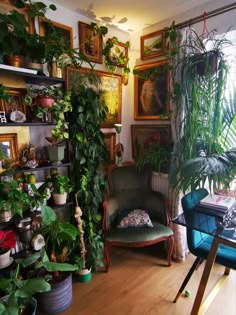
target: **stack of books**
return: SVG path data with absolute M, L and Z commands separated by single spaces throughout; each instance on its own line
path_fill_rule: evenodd
M 227 196 L 223 196 L 215 194 L 209 194 L 198 203 L 196 207 L 195 207 L 197 211 L 223 219 L 224 219 L 228 212 L 232 210 L 236 204 L 236 199 L 232 197 Z

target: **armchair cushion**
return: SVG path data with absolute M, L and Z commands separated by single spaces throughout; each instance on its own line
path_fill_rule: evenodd
M 118 224 L 117 228 L 138 227 L 153 227 L 153 225 L 148 213 L 144 210 L 138 209 L 136 209 L 132 211 L 126 211 L 128 210 L 122 211 L 122 217 Z M 127 215 L 123 216 L 124 212 Z

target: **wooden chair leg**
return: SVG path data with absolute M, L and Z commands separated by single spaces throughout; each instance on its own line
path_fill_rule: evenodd
M 224 275 L 229 275 L 230 273 L 230 268 L 226 267 L 225 268 Z
M 104 244 L 104 254 L 106 262 L 106 272 L 108 272 L 110 267 L 110 248 L 111 246 L 109 242 L 105 241 Z
M 193 273 L 196 269 L 196 268 L 199 264 L 202 259 L 203 258 L 197 257 L 194 262 L 188 273 L 185 278 L 175 298 L 173 302 L 174 303 L 176 303 L 178 299 L 182 293 L 190 279 Z
M 173 235 L 169 237 L 167 241 L 168 247 L 168 257 L 167 255 L 168 266 L 171 266 L 172 265 L 172 261 L 171 259 L 174 247 L 174 239 Z

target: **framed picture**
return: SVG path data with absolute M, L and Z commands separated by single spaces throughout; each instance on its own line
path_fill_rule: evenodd
M 100 95 L 100 99 L 108 108 L 108 112 L 106 120 L 101 123 L 101 128 L 112 128 L 117 123 L 121 123 L 122 92 L 122 80 L 120 75 L 111 74 L 106 72 L 93 70 L 92 73 L 90 69 L 80 68 L 66 67 L 66 80 L 67 88 L 73 91 L 78 92 L 81 84 L 86 85 L 93 88 Z
M 149 120 L 168 119 L 169 107 L 169 80 L 168 61 L 165 60 L 157 62 L 138 66 L 134 67 L 138 72 L 138 74 L 134 76 L 134 120 Z
M 102 36 L 101 31 L 100 33 L 99 31 L 97 35 L 94 35 L 93 31 L 90 26 L 90 25 L 80 21 L 78 22 L 79 36 L 79 47 L 80 49 L 86 56 L 91 62 L 102 64 Z
M 43 17 L 39 17 L 39 34 L 42 36 L 44 36 L 52 31 L 52 29 L 50 24 L 51 22 L 53 25 L 53 26 L 61 32 L 61 34 L 70 47 L 73 48 L 73 28 L 69 26 L 63 24 L 50 20 L 50 23 Z
M 165 47 L 165 43 L 164 32 L 162 29 L 161 31 L 157 31 L 140 37 L 141 42 L 140 40 L 141 48 L 141 59 L 144 60 L 156 57 L 164 54 Z
M 11 88 L 8 92 L 11 98 L 11 103 L 7 103 L 5 100 L 1 99 L 0 100 L 0 110 L 5 112 L 7 118 L 9 121 L 9 117 L 12 111 L 16 111 L 16 110 L 20 111 L 26 115 L 26 107 L 24 102 L 24 98 L 26 93 L 26 89 L 16 88 Z
M 107 148 L 109 155 L 109 159 L 108 164 L 114 164 L 116 161 L 115 146 L 116 148 L 116 134 L 115 132 L 112 132 L 108 133 L 104 133 L 104 141 L 107 147 Z
M 35 19 L 34 17 L 30 17 L 28 13 L 27 8 L 18 8 L 13 5 L 10 0 L 1 0 L 0 7 L 0 12 L 4 14 L 13 10 L 15 10 L 24 15 L 25 18 L 29 25 L 26 29 L 30 34 L 34 34 L 35 32 Z
M 8 134 L 0 134 L 0 148 L 4 153 L 6 157 L 6 159 L 16 160 L 18 156 L 18 151 L 17 134 L 15 133 L 10 133 Z
M 167 125 L 131 125 L 131 129 L 132 151 L 132 156 L 134 159 L 144 152 L 146 147 L 145 144 L 147 144 L 152 140 L 157 139 L 162 143 L 167 143 L 165 144 L 171 143 L 171 129 L 170 125 L 165 124 Z
M 109 57 L 111 61 L 112 64 L 119 67 L 125 67 L 127 66 L 128 58 L 128 48 L 126 44 L 121 42 L 113 42 L 113 47 L 110 48 L 109 53 Z

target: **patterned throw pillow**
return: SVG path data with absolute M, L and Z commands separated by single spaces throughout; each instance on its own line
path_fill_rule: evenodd
M 136 209 L 132 211 L 126 216 L 121 220 L 117 227 L 119 228 L 136 227 L 153 227 L 153 225 L 150 218 L 148 214 L 145 210 L 137 209 Z

